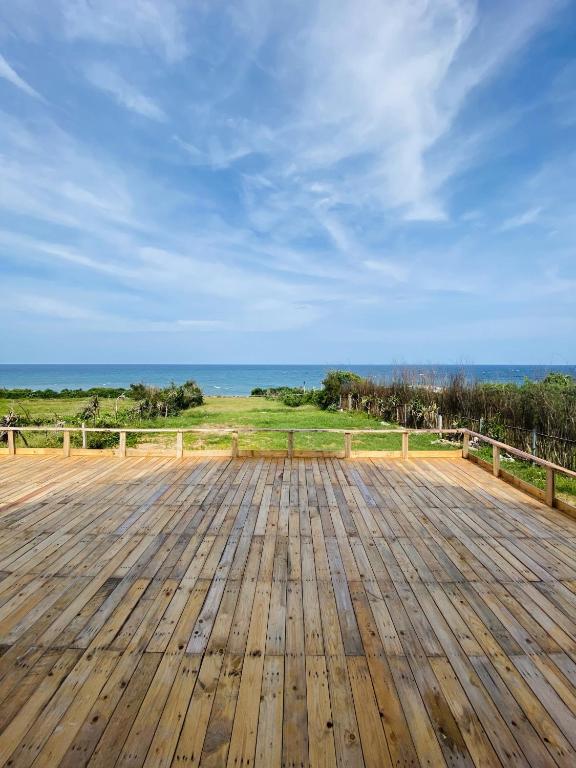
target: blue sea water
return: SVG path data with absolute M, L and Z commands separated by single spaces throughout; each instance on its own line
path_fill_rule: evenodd
M 247 395 L 254 387 L 286 386 L 318 388 L 327 372 L 336 368 L 352 370 L 363 376 L 378 379 L 387 378 L 399 371 L 407 371 L 427 382 L 433 378 L 437 381 L 460 372 L 472 381 L 521 382 L 526 378 L 539 381 L 551 371 L 560 371 L 576 377 L 576 366 L 502 365 L 369 365 L 336 364 L 332 365 L 208 365 L 88 364 L 82 365 L 46 364 L 40 365 L 0 364 L 0 388 L 62 389 L 66 388 L 125 387 L 138 381 L 154 385 L 165 385 L 171 382 L 181 383 L 189 379 L 195 379 L 206 395 Z

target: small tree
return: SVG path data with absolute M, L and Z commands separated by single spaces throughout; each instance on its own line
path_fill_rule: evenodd
M 320 407 L 326 409 L 331 406 L 338 405 L 340 397 L 344 390 L 350 388 L 353 384 L 361 382 L 361 377 L 351 371 L 339 370 L 335 370 L 328 373 L 322 382 L 323 388 L 318 395 L 318 403 Z

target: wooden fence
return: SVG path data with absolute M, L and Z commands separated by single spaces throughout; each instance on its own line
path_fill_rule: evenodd
M 0 449 L 0 453 L 9 455 L 24 454 L 60 455 L 65 457 L 108 454 L 123 458 L 129 456 L 174 456 L 179 459 L 184 456 L 273 457 L 301 458 L 312 457 L 339 458 L 440 458 L 463 457 L 492 472 L 494 476 L 502 479 L 546 503 L 550 506 L 557 507 L 576 517 L 576 507 L 558 499 L 555 494 L 555 477 L 558 473 L 576 479 L 576 472 L 469 429 L 357 429 L 353 430 L 312 428 L 294 429 L 268 428 L 182 428 L 139 429 L 68 427 L 2 427 L 2 431 L 7 437 L 7 447 Z M 501 469 L 501 451 L 544 468 L 546 473 L 546 488 L 542 490 Z M 409 450 L 410 434 L 462 435 L 462 448 L 455 450 Z M 295 450 L 295 435 L 321 433 L 343 435 L 343 450 Z M 239 436 L 256 433 L 278 433 L 286 435 L 286 450 L 239 450 Z M 363 435 L 381 436 L 388 434 L 401 434 L 401 451 L 382 450 L 376 451 L 353 450 L 353 437 Z M 231 446 L 230 450 L 184 450 L 184 434 L 215 435 L 231 435 Z M 26 432 L 55 432 L 63 434 L 63 448 L 32 448 L 16 446 L 16 434 Z M 175 447 L 145 451 L 127 447 L 127 434 L 173 434 L 175 438 Z M 71 433 L 88 433 L 114 433 L 119 435 L 119 445 L 113 448 L 71 448 Z M 492 445 L 492 463 L 486 462 L 470 452 L 470 438 Z
M 297 457 L 322 456 L 336 458 L 358 458 L 385 456 L 392 458 L 407 458 L 417 456 L 427 458 L 461 456 L 461 449 L 427 450 L 409 451 L 409 438 L 411 433 L 460 435 L 461 430 L 451 429 L 408 430 L 404 429 L 357 429 L 353 430 L 321 428 L 286 429 L 278 428 L 175 428 L 134 428 L 130 429 L 87 427 L 23 427 L 5 427 L 0 430 L 8 435 L 7 448 L 0 449 L 0 453 L 19 454 L 63 455 L 68 456 L 105 454 L 123 457 L 143 454 L 160 456 L 169 455 L 178 457 L 188 456 L 277 457 Z M 342 435 L 343 447 L 340 451 L 328 450 L 296 450 L 295 445 L 295 435 L 322 434 Z M 383 436 L 389 434 L 401 434 L 401 450 L 353 451 L 353 437 L 363 435 Z M 258 433 L 286 434 L 286 450 L 239 449 L 239 436 Z M 16 447 L 15 435 L 28 432 L 63 433 L 63 448 Z M 85 437 L 86 433 L 106 433 L 119 435 L 119 446 L 107 448 L 72 448 L 70 438 L 72 433 L 80 433 Z M 184 435 L 231 435 L 231 449 L 184 450 Z M 171 448 L 159 448 L 155 446 L 150 451 L 144 451 L 146 443 L 140 444 L 138 449 L 127 447 L 127 434 L 144 435 L 175 435 L 175 445 Z

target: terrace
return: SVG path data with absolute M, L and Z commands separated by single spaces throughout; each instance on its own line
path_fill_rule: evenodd
M 469 460 L 466 433 L 463 451 L 432 455 L 409 452 L 409 437 L 403 437 L 400 455 L 356 456 L 345 434 L 341 454 L 299 456 L 289 438 L 285 455 L 241 456 L 232 441 L 231 456 L 186 455 L 179 437 L 172 455 L 130 456 L 122 437 L 116 456 L 70 449 L 69 437 L 53 455 L 19 455 L 12 438 L 0 463 L 0 765 L 23 766 L 345 766 L 572 766 L 576 764 L 576 521 L 562 511 L 554 493 L 554 467 L 547 490 L 537 499 L 502 481 L 497 443 L 490 473 Z

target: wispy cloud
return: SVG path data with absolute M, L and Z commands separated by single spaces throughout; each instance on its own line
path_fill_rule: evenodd
M 538 296 L 543 310 L 572 312 L 576 211 L 570 186 L 576 162 L 572 138 L 566 130 L 574 111 L 569 64 L 542 60 L 544 47 L 530 46 L 542 30 L 562 36 L 562 0 L 486 3 L 469 0 L 367 0 L 360 15 L 353 0 L 298 0 L 290 4 L 259 0 L 191 4 L 185 0 L 49 0 L 0 9 L 4 58 L 0 58 L 0 76 L 31 97 L 49 87 L 50 100 L 13 98 L 0 117 L 0 249 L 4 288 L 22 299 L 14 308 L 21 324 L 27 315 L 94 334 L 100 325 L 112 337 L 123 328 L 144 341 L 148 332 L 166 336 L 166 350 L 202 350 L 214 360 L 245 350 L 270 357 L 318 348 L 323 360 L 347 357 L 346 347 L 366 359 L 376 355 L 389 359 L 399 316 L 414 323 L 405 339 L 429 356 L 435 328 L 440 352 L 447 326 L 488 311 L 529 313 L 525 297 Z M 547 81 L 558 83 L 552 113 L 526 119 L 525 91 L 540 89 L 530 104 L 549 103 Z M 469 322 L 460 348 L 483 350 L 481 323 Z M 36 338 L 29 324 L 22 338 Z
M 20 76 L 17 73 L 0 53 L 0 77 L 6 80 L 16 87 L 23 91 L 25 93 L 35 98 L 42 99 L 39 93 L 33 88 Z
M 150 119 L 162 122 L 166 120 L 166 116 L 160 107 L 149 97 L 143 94 L 108 65 L 103 63 L 93 62 L 85 67 L 86 77 L 92 85 L 113 97 L 119 104 L 127 109 Z
M 159 321 L 146 318 L 134 318 L 128 321 L 122 315 L 97 311 L 84 306 L 73 303 L 66 297 L 56 299 L 36 294 L 21 294 L 10 298 L 7 303 L 12 311 L 19 312 L 26 316 L 37 316 L 54 321 L 73 321 L 91 330 L 99 332 L 108 331 L 120 331 L 130 333 L 148 333 L 152 332 L 171 333 L 179 333 L 193 331 L 207 331 L 216 330 L 223 327 L 223 323 L 217 320 L 195 319 L 178 319 L 171 321 Z
M 533 207 L 515 216 L 508 218 L 502 223 L 501 228 L 503 231 L 520 228 L 533 223 L 537 221 L 543 209 L 539 206 Z
M 102 43 L 126 45 L 151 50 L 159 53 L 170 62 L 176 61 L 184 57 L 188 50 L 184 12 L 187 3 L 182 0 L 95 0 L 59 0 L 66 32 L 70 38 L 96 41 Z

